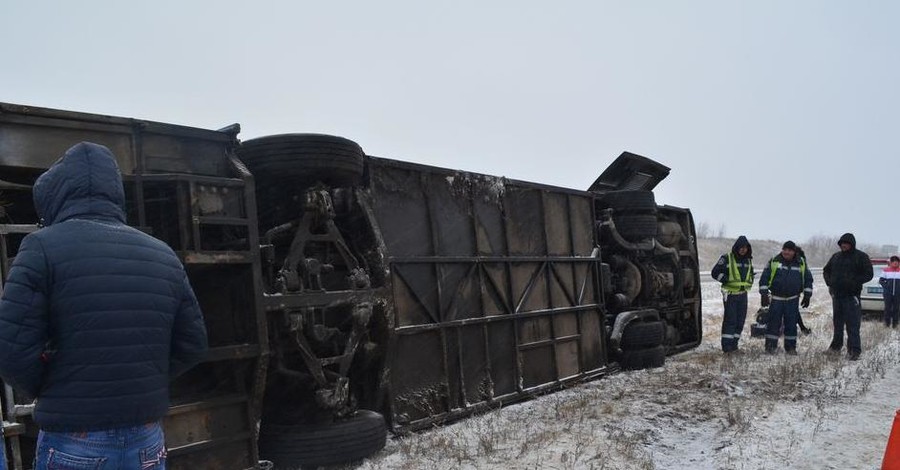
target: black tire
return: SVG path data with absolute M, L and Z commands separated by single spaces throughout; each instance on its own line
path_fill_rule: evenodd
M 639 190 L 622 190 L 604 193 L 601 198 L 601 202 L 606 206 L 621 211 L 656 211 L 655 197 L 653 191 Z
M 617 230 L 622 237 L 628 240 L 641 240 L 655 237 L 658 230 L 658 221 L 656 215 L 648 214 L 626 214 L 622 215 L 614 215 L 613 219 Z
M 273 461 L 276 469 L 294 469 L 298 467 L 311 467 L 342 464 L 359 460 L 369 456 L 383 448 L 386 442 L 387 430 L 383 416 L 373 411 L 361 410 L 348 419 L 327 424 L 303 425 L 261 425 L 259 440 L 259 451 L 261 459 Z
M 623 332 L 621 340 L 621 348 L 627 350 L 634 350 L 658 346 L 662 344 L 665 338 L 666 326 L 663 322 L 657 321 L 652 322 L 633 322 L 629 323 Z
M 619 361 L 620 367 L 624 370 L 638 370 L 652 368 L 663 367 L 665 360 L 665 349 L 662 345 L 651 348 L 628 350 L 624 350 Z
M 294 185 L 309 185 L 320 181 L 331 186 L 355 186 L 362 182 L 364 170 L 365 154 L 358 144 L 342 137 L 320 134 L 284 134 L 263 137 L 242 142 L 237 151 L 238 156 L 263 185 L 286 183 Z

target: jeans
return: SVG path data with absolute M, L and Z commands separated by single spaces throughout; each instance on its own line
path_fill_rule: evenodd
M 748 294 L 745 292 L 740 294 L 733 294 L 725 296 L 725 308 L 722 327 L 721 338 L 721 344 L 723 352 L 730 352 L 738 349 L 738 344 L 746 318 L 747 312 L 747 302 Z
M 767 321 L 767 330 L 765 338 L 765 347 L 766 351 L 775 351 L 777 347 L 783 325 L 784 339 L 784 347 L 786 351 L 795 351 L 797 342 L 797 319 L 799 315 L 799 298 L 794 298 L 790 300 L 780 300 L 772 299 L 769 309 L 769 315 Z
M 165 469 L 166 453 L 163 432 L 160 423 L 155 422 L 137 426 L 89 432 L 49 432 L 39 431 L 35 470 L 148 470 Z
M 843 336 L 845 327 L 847 332 L 847 349 L 850 354 L 861 352 L 860 326 L 861 326 L 861 305 L 858 297 L 852 296 L 833 296 L 833 326 L 834 328 L 833 339 L 829 347 L 835 351 L 840 351 L 843 346 L 844 340 Z

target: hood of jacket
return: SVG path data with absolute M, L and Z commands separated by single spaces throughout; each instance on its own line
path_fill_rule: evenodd
M 125 222 L 124 204 L 125 200 L 121 174 L 112 152 L 104 146 L 88 142 L 82 142 L 72 147 L 49 169 L 39 177 L 33 188 L 34 203 L 42 224 L 48 226 L 73 218 L 95 219 Z
M 845 242 L 849 243 L 851 246 L 851 251 L 855 249 L 856 247 L 856 243 L 855 236 L 851 233 L 844 233 L 840 238 L 838 242 L 838 246 L 839 245 Z
M 737 257 L 741 257 L 738 252 L 739 248 L 745 246 L 749 249 L 745 257 L 746 258 L 752 258 L 752 248 L 748 240 L 745 236 L 741 235 L 737 239 L 733 245 L 732 249 L 732 253 Z

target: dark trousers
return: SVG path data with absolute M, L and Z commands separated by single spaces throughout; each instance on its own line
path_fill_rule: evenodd
M 744 292 L 739 294 L 731 294 L 726 296 L 724 304 L 725 308 L 722 326 L 721 341 L 723 352 L 730 352 L 738 349 L 738 343 L 746 320 L 748 299 L 748 293 Z
M 847 332 L 847 347 L 848 353 L 861 353 L 860 327 L 861 319 L 861 305 L 858 297 L 852 296 L 832 296 L 833 308 L 833 326 L 834 330 L 833 337 L 830 347 L 832 350 L 839 351 L 842 349 L 844 340 L 843 336 L 845 327 Z
M 780 300 L 772 299 L 769 308 L 769 315 L 767 321 L 767 330 L 765 338 L 765 347 L 766 351 L 774 351 L 777 347 L 782 325 L 784 330 L 784 347 L 786 351 L 791 351 L 796 350 L 797 336 L 797 320 L 799 313 L 799 298 L 795 298 L 790 300 Z
M 884 302 L 885 306 L 884 311 L 884 320 L 886 325 L 896 328 L 900 319 L 900 293 L 896 294 L 885 292 L 884 295 Z

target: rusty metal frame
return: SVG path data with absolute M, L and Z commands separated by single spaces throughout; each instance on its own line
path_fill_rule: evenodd
M 427 415 L 411 419 L 398 415 L 410 393 L 418 393 L 393 379 L 389 394 L 392 428 L 400 433 L 548 391 L 576 381 L 604 375 L 613 369 L 606 361 L 606 312 L 599 275 L 601 262 L 593 230 L 594 195 L 588 193 L 541 185 L 497 179 L 490 180 L 520 193 L 517 211 L 531 211 L 534 228 L 522 233 L 524 220 L 517 220 L 499 200 L 491 227 L 502 232 L 492 254 L 446 255 L 441 243 L 452 243 L 438 224 L 447 197 L 432 192 L 433 185 L 467 178 L 467 174 L 391 160 L 376 159 L 369 172 L 374 181 L 382 177 L 379 171 L 400 172 L 384 181 L 416 180 L 419 188 L 406 188 L 406 192 L 385 188 L 394 199 L 417 205 L 416 213 L 425 217 L 407 222 L 417 227 L 416 243 L 427 245 L 428 254 L 404 255 L 393 254 L 388 244 L 385 260 L 391 281 L 386 299 L 392 326 L 386 373 L 389 378 L 415 364 L 400 357 L 404 338 L 429 342 L 428 358 L 434 371 L 426 380 L 434 389 Z M 454 211 L 468 213 L 471 227 L 455 233 L 462 245 L 478 248 L 477 230 L 485 230 L 474 217 L 474 196 L 459 196 Z M 483 349 L 464 359 L 464 335 L 478 330 Z M 538 358 L 551 369 L 547 372 L 534 372 L 534 364 L 525 364 L 525 353 L 539 349 Z M 521 334 L 526 323 L 540 318 L 541 333 L 530 333 L 527 341 Z M 489 308 L 490 313 L 475 311 L 467 313 L 459 311 L 461 296 L 468 296 L 467 308 Z M 590 341 L 597 356 L 586 359 L 583 341 Z M 474 360 L 482 361 L 476 376 L 466 368 Z M 529 242 L 533 253 L 511 254 L 509 250 L 524 248 Z M 558 315 L 565 315 L 565 332 L 556 329 Z M 590 336 L 585 336 L 585 315 L 592 316 Z M 555 240 L 551 250 L 550 238 L 566 232 L 567 241 Z M 478 384 L 488 382 L 489 396 L 484 398 Z M 494 391 L 493 385 L 501 375 L 505 386 Z M 379 199 L 379 186 L 373 182 L 373 199 Z M 494 364 L 493 354 L 502 350 L 503 359 Z M 514 237 L 532 237 L 530 242 L 518 241 Z M 563 227 L 548 227 L 551 222 L 563 223 Z M 508 339 L 498 343 L 497 333 Z M 579 239 L 573 231 L 584 229 Z M 561 345 L 568 349 L 563 360 Z M 388 220 L 376 220 L 383 228 Z M 576 209 L 572 198 L 581 199 Z M 462 317 L 449 318 L 450 311 Z M 416 278 L 427 275 L 431 282 Z M 552 196 L 554 214 L 549 213 Z M 467 384 L 472 377 L 479 383 Z M 491 329 L 501 323 L 509 326 Z M 503 364 L 504 370 L 493 370 Z
M 35 172 L 49 166 L 72 139 L 91 140 L 114 143 L 124 180 L 133 188 L 130 201 L 137 217 L 130 221 L 142 230 L 149 231 L 146 192 L 147 183 L 171 184 L 176 221 L 153 222 L 177 224 L 177 230 L 170 234 L 179 238 L 173 247 L 186 265 L 247 266 L 231 272 L 252 280 L 242 301 L 248 305 L 247 324 L 237 341 L 224 337 L 221 345 L 210 349 L 204 364 L 221 364 L 233 361 L 243 369 L 233 368 L 233 388 L 241 392 L 230 397 L 231 402 L 217 405 L 219 398 L 214 397 L 172 407 L 169 416 L 178 417 L 180 413 L 193 407 L 195 412 L 215 414 L 219 408 L 225 413 L 219 420 L 241 419 L 240 427 L 229 431 L 231 424 L 211 430 L 216 439 L 170 449 L 170 466 L 178 469 L 181 456 L 199 456 L 214 449 L 233 449 L 233 443 L 244 442 L 247 450 L 241 458 L 254 465 L 258 462 L 256 435 L 268 360 L 268 340 L 256 218 L 256 203 L 253 177 L 235 156 L 237 126 L 220 132 L 161 123 L 0 103 L 0 135 L 10 138 L 0 142 L 0 164 Z M 191 189 L 199 184 L 242 189 L 242 213 L 236 217 L 201 216 Z M 207 250 L 199 227 L 203 225 L 226 226 L 240 225 L 246 227 L 247 247 L 231 251 Z M 6 236 L 11 233 L 24 233 L 35 230 L 34 226 L 0 225 L 0 247 L 5 276 L 8 266 Z M 28 406 L 5 406 L 6 414 L 28 415 Z M 157 152 L 159 158 L 150 166 L 148 152 Z M 21 468 L 21 455 L 16 462 L 10 461 L 11 467 Z M 235 405 L 241 407 L 243 418 L 237 418 Z M 201 171 L 194 173 L 195 163 Z

